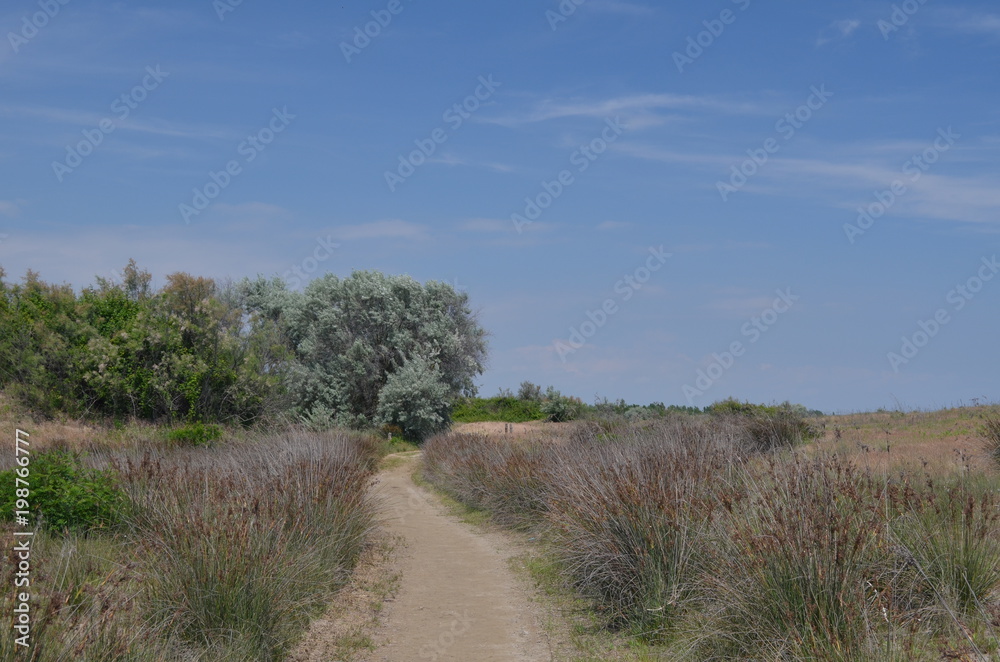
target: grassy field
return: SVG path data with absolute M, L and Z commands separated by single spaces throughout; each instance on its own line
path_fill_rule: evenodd
M 114 431 L 59 422 L 19 424 L 31 434 L 30 501 L 47 515 L 30 542 L 31 648 L 18 647 L 10 634 L 0 638 L 0 659 L 49 660 L 179 660 L 283 660 L 337 589 L 347 581 L 376 523 L 376 508 L 368 493 L 384 444 L 369 436 L 346 432 L 312 433 L 292 430 L 266 433 L 228 432 L 214 444 L 199 447 L 170 440 L 169 431 L 149 426 L 128 426 Z M 9 546 L 0 581 L 13 587 L 18 560 Z M 0 605 L 5 614 L 14 614 L 14 592 L 5 590 Z M 14 523 L 2 523 L 2 536 L 13 541 Z M 14 460 L 11 452 L 0 469 L 10 469 Z
M 774 437 L 773 448 L 763 449 L 749 421 L 733 417 L 677 416 L 639 423 L 582 424 L 557 440 L 469 434 L 439 436 L 426 443 L 424 472 L 427 479 L 465 505 L 485 511 L 503 525 L 531 532 L 566 587 L 589 601 L 610 636 L 627 637 L 644 651 L 641 659 L 826 660 L 985 660 L 1000 657 L 1000 475 L 987 450 L 985 424 L 998 414 L 997 408 L 975 407 L 923 413 L 884 412 L 814 419 L 815 438 L 808 442 Z

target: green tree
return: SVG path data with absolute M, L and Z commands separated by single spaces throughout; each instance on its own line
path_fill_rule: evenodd
M 448 425 L 448 407 L 456 397 L 475 394 L 474 377 L 482 373 L 486 355 L 486 333 L 478 324 L 465 296 L 447 284 L 431 281 L 423 285 L 408 276 L 391 276 L 362 270 L 342 279 L 332 274 L 312 281 L 302 293 L 290 292 L 281 280 L 244 281 L 241 287 L 251 311 L 279 323 L 294 355 L 289 386 L 296 399 L 295 412 L 315 426 L 341 425 L 363 427 L 391 421 L 418 434 Z M 409 393 L 414 399 L 408 403 L 402 393 Z

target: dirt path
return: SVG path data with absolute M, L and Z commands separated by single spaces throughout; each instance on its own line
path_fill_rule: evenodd
M 379 647 L 365 658 L 371 662 L 411 662 L 418 660 L 477 662 L 532 662 L 552 659 L 538 620 L 536 607 L 525 589 L 509 569 L 507 560 L 517 552 L 499 536 L 480 533 L 449 515 L 436 497 L 413 483 L 411 474 L 416 458 L 411 458 L 381 474 L 377 490 L 386 505 L 385 525 L 390 534 L 402 539 L 394 569 L 401 577 L 398 592 L 387 602 L 383 625 L 376 637 Z

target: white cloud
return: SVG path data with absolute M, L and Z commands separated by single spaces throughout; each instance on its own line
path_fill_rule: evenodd
M 125 120 L 121 120 L 111 112 L 109 103 L 108 112 L 93 112 L 73 110 L 43 106 L 33 106 L 0 104 L 0 116 L 18 116 L 60 124 L 64 124 L 82 127 L 96 127 L 103 119 L 111 119 L 115 124 L 115 130 L 122 129 L 171 137 L 221 139 L 239 140 L 239 134 L 228 128 L 212 125 L 176 122 L 152 118 L 139 120 L 134 114 Z
M 1000 15 L 975 13 L 970 11 L 954 8 L 940 8 L 935 13 L 935 25 L 950 30 L 966 34 L 987 34 L 1000 37 Z
M 670 94 L 642 94 L 599 100 L 562 100 L 546 99 L 535 104 L 534 108 L 520 113 L 485 118 L 480 121 L 512 127 L 555 119 L 584 117 L 604 120 L 622 115 L 630 122 L 641 122 L 643 126 L 662 123 L 671 118 L 662 111 L 711 111 L 729 114 L 758 114 L 770 112 L 755 103 L 729 101 L 712 97 Z
M 861 21 L 856 19 L 836 20 L 822 30 L 817 40 L 817 47 L 836 41 L 846 39 L 852 35 L 861 25 Z

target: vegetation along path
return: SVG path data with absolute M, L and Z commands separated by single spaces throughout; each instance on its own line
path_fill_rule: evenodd
M 530 596 L 509 568 L 508 561 L 514 554 L 511 545 L 498 536 L 480 533 L 448 514 L 438 498 L 412 481 L 412 470 L 417 458 L 411 455 L 405 461 L 382 472 L 377 489 L 386 507 L 386 526 L 392 534 L 402 539 L 397 561 L 401 581 L 397 593 L 388 604 L 383 627 L 377 638 L 380 645 L 368 658 L 372 662 L 411 662 L 415 660 L 524 662 L 550 659 L 550 654 Z

